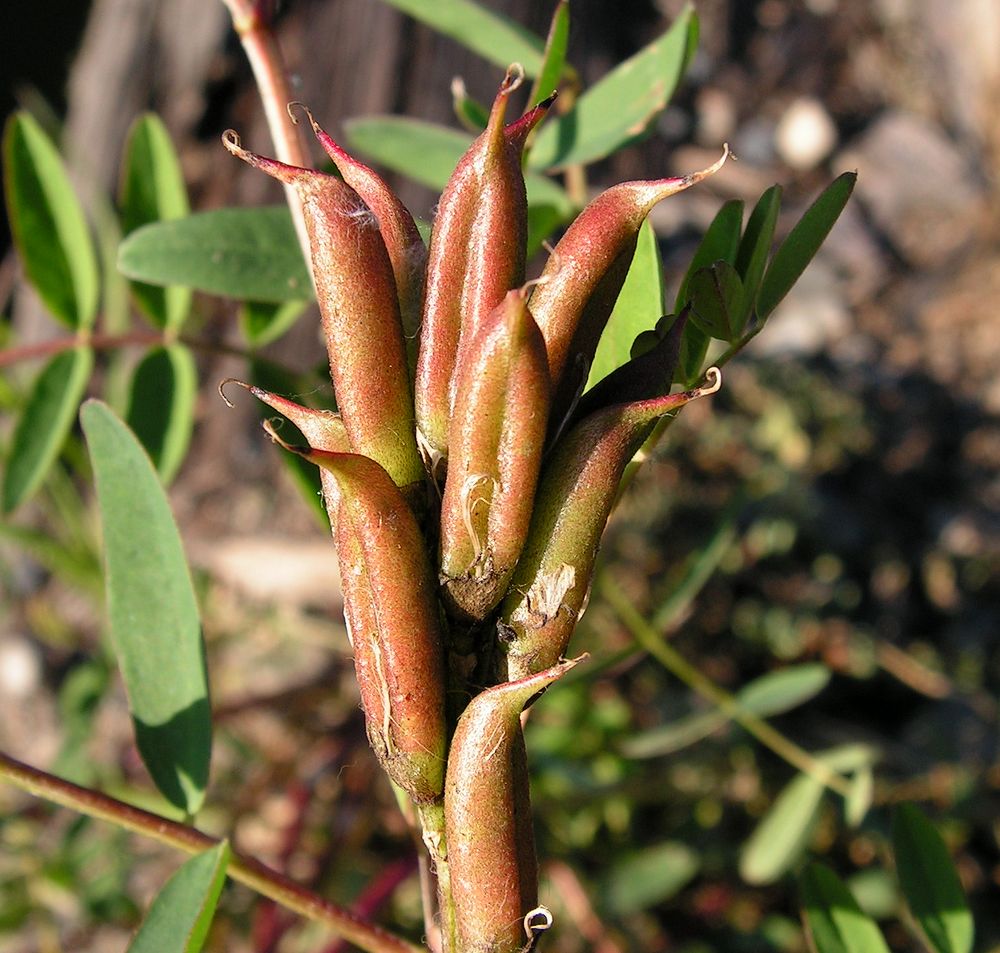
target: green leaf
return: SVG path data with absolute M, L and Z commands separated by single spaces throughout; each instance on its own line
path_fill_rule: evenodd
M 437 191 L 443 190 L 455 167 L 474 140 L 469 134 L 433 123 L 396 116 L 372 116 L 349 120 L 345 125 L 345 133 L 351 146 L 371 160 Z M 525 179 L 530 212 L 535 206 L 548 206 L 557 211 L 561 221 L 574 213 L 573 206 L 565 190 L 554 181 L 542 175 L 527 173 Z
M 825 787 L 821 781 L 809 775 L 799 774 L 781 791 L 771 808 L 757 826 L 741 851 L 739 870 L 742 877 L 748 884 L 761 885 L 775 882 L 800 859 L 807 847 L 821 810 Z
M 71 329 L 86 329 L 92 326 L 98 303 L 98 268 L 93 244 L 83 213 L 56 148 L 33 117 L 24 111 L 11 116 L 6 125 L 3 142 L 5 193 L 13 238 L 21 258 L 25 274 L 53 315 Z
M 473 137 L 467 133 L 434 123 L 397 116 L 368 116 L 347 120 L 344 124 L 345 134 L 350 145 L 369 159 L 437 191 L 443 189 L 456 165 L 472 143 Z
M 452 82 L 451 88 L 453 109 L 456 117 L 464 128 L 477 135 L 485 129 L 488 123 L 489 109 L 468 94 L 464 81 L 459 77 L 455 77 Z
M 970 953 L 973 944 L 974 925 L 961 885 L 945 844 L 935 827 L 918 808 L 911 804 L 902 804 L 894 812 L 892 823 L 892 838 L 898 878 L 912 914 L 935 953 Z
M 849 891 L 830 869 L 818 863 L 810 863 L 800 878 L 800 888 L 805 922 L 817 953 L 889 953 L 889 949 L 875 923 L 863 913 Z
M 874 795 L 874 776 L 871 766 L 865 765 L 856 771 L 851 779 L 848 795 L 845 801 L 845 819 L 850 826 L 855 828 L 860 826 L 871 807 Z
M 138 931 L 127 949 L 127 953 L 199 953 L 203 946 L 226 878 L 226 872 L 231 852 L 227 841 L 222 841 L 219 845 L 191 858 L 178 869 L 155 898 Z
M 169 486 L 184 459 L 190 442 L 198 383 L 194 359 L 189 349 L 179 342 L 152 349 L 137 367 L 133 377 L 126 421 L 149 454 L 164 484 Z
M 752 681 L 737 693 L 736 697 L 742 706 L 760 717 L 769 717 L 789 711 L 810 700 L 824 690 L 831 678 L 831 671 L 822 663 L 806 663 L 790 666 L 761 676 Z
M 744 686 L 735 696 L 741 707 L 759 717 L 766 718 L 792 710 L 819 694 L 829 682 L 832 673 L 823 665 L 816 662 L 789 667 L 763 675 Z M 623 745 L 623 753 L 630 757 L 639 758 L 657 757 L 674 752 L 707 736 L 727 723 L 728 717 L 717 709 L 696 714 L 667 725 L 636 734 Z
M 248 344 L 254 348 L 260 348 L 278 339 L 292 327 L 310 303 L 302 300 L 291 300 L 280 303 L 249 301 L 244 302 L 239 312 L 240 328 Z
M 119 268 L 128 278 L 158 285 L 183 285 L 214 294 L 245 300 L 272 302 L 299 300 L 312 295 L 312 285 L 287 206 L 269 206 L 248 209 L 230 208 L 198 213 L 176 221 L 152 223 L 139 228 L 125 239 L 119 249 Z
M 856 173 L 843 173 L 823 192 L 803 215 L 776 251 L 765 274 L 757 297 L 756 308 L 759 318 L 765 320 L 790 290 L 817 252 L 843 210 L 853 190 L 857 178 Z
M 556 90 L 565 73 L 575 73 L 566 61 L 570 23 L 570 12 L 568 0 L 560 0 L 553 14 L 546 40 L 542 67 L 534 83 L 527 103 L 532 105 L 545 98 Z
M 697 42 L 698 19 L 689 5 L 661 37 L 618 66 L 580 96 L 574 106 L 566 115 L 550 118 L 534 139 L 528 164 L 535 169 L 557 169 L 596 161 L 644 135 L 657 115 L 665 108 L 683 76 Z
M 744 323 L 751 314 L 768 258 L 781 202 L 782 188 L 778 185 L 774 185 L 763 193 L 752 212 L 736 253 L 735 265 L 744 285 Z
M 127 235 L 142 226 L 152 222 L 178 220 L 190 214 L 188 197 L 178 158 L 165 127 L 159 117 L 150 112 L 137 118 L 129 133 L 123 165 L 120 190 L 120 203 L 123 233 Z M 136 283 L 132 289 L 139 307 L 157 328 L 175 331 L 181 327 L 190 310 L 191 292 L 189 287 L 165 287 Z
M 389 4 L 451 38 L 494 64 L 504 68 L 519 61 L 528 76 L 536 76 L 542 67 L 543 40 L 509 18 L 466 0 L 384 0 Z
M 63 680 L 59 688 L 58 701 L 59 720 L 62 738 L 59 753 L 50 770 L 62 778 L 84 786 L 94 786 L 97 774 L 95 761 L 89 748 L 95 715 L 110 683 L 108 663 L 103 659 L 88 660 L 74 666 Z
M 712 337 L 727 342 L 735 342 L 743 332 L 743 307 L 744 293 L 741 279 L 735 268 L 726 261 L 717 261 L 712 264 L 695 272 L 688 285 L 688 291 L 691 319 Z
M 587 387 L 591 387 L 630 359 L 632 345 L 638 335 L 654 327 L 663 314 L 664 285 L 662 265 L 655 233 L 647 218 L 641 226 L 634 255 L 624 283 L 609 320 L 600 340 L 591 368 Z
M 702 371 L 711 337 L 699 325 L 689 320 L 683 332 L 677 377 L 678 382 L 687 387 L 693 386 L 699 382 L 702 376 Z
M 197 604 L 181 541 L 164 492 L 151 462 L 136 438 L 106 405 L 94 399 L 83 404 L 81 420 L 90 450 L 103 529 L 109 630 L 129 699 L 138 749 L 157 787 L 168 801 L 192 816 L 203 802 L 208 776 L 211 741 L 211 726 L 204 652 Z
M 10 513 L 33 494 L 45 478 L 60 452 L 72 427 L 78 407 L 88 384 L 93 365 L 93 353 L 89 347 L 79 346 L 58 354 L 49 362 L 36 379 L 14 431 L 7 460 L 3 488 L 3 513 Z
M 627 854 L 613 864 L 604 879 L 602 892 L 604 905 L 608 913 L 617 916 L 625 916 L 648 908 L 675 895 L 696 875 L 700 867 L 699 855 L 683 843 L 670 841 Z
M 685 276 L 680 286 L 675 304 L 675 310 L 679 313 L 690 300 L 689 285 L 694 275 L 702 269 L 722 260 L 732 265 L 736 260 L 740 239 L 744 203 L 740 200 L 730 200 L 722 206 L 710 224 L 693 256 Z

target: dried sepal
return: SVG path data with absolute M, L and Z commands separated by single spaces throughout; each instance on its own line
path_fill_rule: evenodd
M 519 953 L 524 944 L 524 918 L 537 907 L 537 867 L 531 821 L 526 758 L 520 716 L 528 701 L 578 663 L 579 659 L 562 662 L 531 677 L 486 689 L 472 700 L 460 718 L 451 744 L 445 791 L 445 824 L 451 885 L 458 936 L 458 949 L 465 953 Z
M 545 463 L 536 496 L 536 503 L 527 542 L 502 607 L 499 629 L 506 654 L 506 678 L 520 678 L 549 667 L 564 654 L 575 625 L 585 609 L 600 540 L 625 467 L 643 443 L 655 421 L 696 398 L 717 392 L 722 378 L 717 368 L 710 368 L 706 385 L 692 390 L 639 402 L 613 405 L 584 418 L 560 440 Z
M 550 391 L 544 341 L 526 305 L 527 290 L 511 290 L 475 334 L 457 372 L 458 385 L 449 435 L 450 465 L 441 506 L 441 579 L 447 606 L 466 621 L 481 621 L 501 600 L 526 538 L 545 438 Z
M 508 98 L 523 76 L 513 66 L 507 73 L 492 106 L 487 128 L 473 143 L 457 165 L 442 194 L 431 238 L 415 385 L 417 422 L 426 443 L 436 455 L 447 456 L 449 422 L 455 391 L 455 368 L 460 362 L 459 353 L 468 343 L 475 331 L 509 291 L 523 282 L 527 225 L 527 203 L 520 157 L 528 134 L 546 112 L 553 99 L 546 100 L 509 125 L 504 124 Z
M 425 472 L 416 444 L 414 417 L 395 279 L 377 218 L 353 188 L 335 176 L 292 166 L 243 150 L 237 135 L 230 130 L 222 137 L 227 149 L 248 164 L 295 188 L 302 205 L 310 240 L 316 288 L 337 403 L 354 452 L 370 457 L 384 467 L 400 487 L 408 488 L 414 501 L 418 499 Z

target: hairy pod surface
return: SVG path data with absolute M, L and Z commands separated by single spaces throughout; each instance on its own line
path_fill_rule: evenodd
M 372 169 L 349 154 L 317 123 L 309 110 L 304 108 L 317 139 L 347 184 L 353 188 L 374 214 L 392 266 L 400 309 L 403 330 L 412 371 L 415 365 L 417 338 L 420 323 L 427 250 L 411 214 L 381 176 Z
M 399 486 L 416 496 L 424 479 L 424 468 L 416 443 L 414 416 L 395 278 L 376 216 L 352 187 L 337 177 L 292 166 L 243 150 L 235 133 L 227 132 L 222 139 L 228 150 L 252 166 L 295 188 L 300 198 L 309 236 L 317 295 L 337 402 L 353 451 L 375 459 Z
M 525 944 L 523 918 L 537 903 L 537 867 L 531 823 L 526 756 L 519 714 L 531 698 L 573 667 L 578 660 L 566 661 L 526 679 L 495 686 L 474 697 L 459 720 L 450 751 L 445 793 L 445 824 L 451 882 L 458 936 L 457 953 L 518 953 Z
M 423 538 L 412 511 L 390 475 L 372 459 L 351 453 L 327 453 L 303 448 L 287 447 L 319 466 L 336 485 L 336 499 L 327 498 L 327 505 L 336 507 L 335 533 L 344 592 L 345 611 L 369 738 L 376 754 L 391 779 L 419 803 L 436 800 L 443 792 L 446 739 L 443 643 L 435 583 Z
M 441 507 L 441 580 L 448 610 L 471 621 L 480 621 L 500 602 L 521 551 L 527 534 L 545 440 L 550 394 L 548 370 L 544 340 L 526 305 L 526 291 L 510 291 L 474 335 L 457 371 L 457 392 L 449 434 L 450 464 Z
M 547 668 L 562 656 L 587 600 L 600 539 L 612 507 L 624 469 L 648 435 L 650 426 L 659 418 L 698 397 L 715 392 L 722 378 L 717 369 L 711 368 L 708 386 L 650 400 L 616 405 L 600 410 L 581 421 L 556 446 L 542 471 L 527 543 L 502 606 L 500 625 L 501 638 L 507 653 L 507 678 L 518 679 Z
M 628 270 L 641 224 L 651 209 L 660 201 L 690 187 L 717 171 L 728 157 L 728 149 L 719 160 L 708 168 L 682 177 L 622 183 L 599 195 L 582 211 L 557 244 L 530 299 L 530 306 L 545 339 L 551 377 L 556 394 L 554 416 L 568 407 L 568 400 L 585 380 L 601 334 L 608 320 Z
M 523 282 L 527 228 L 527 203 L 521 161 L 525 138 L 546 112 L 552 98 L 536 106 L 515 122 L 504 126 L 508 97 L 520 82 L 520 76 L 509 69 L 494 101 L 486 130 L 475 140 L 456 167 L 443 192 L 431 236 L 415 386 L 417 424 L 426 443 L 436 455 L 447 456 L 449 421 L 455 390 L 455 370 L 459 354 L 479 326 L 508 292 Z

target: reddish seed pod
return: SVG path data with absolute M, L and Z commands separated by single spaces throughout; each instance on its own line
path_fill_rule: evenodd
M 374 214 L 349 184 L 331 175 L 292 166 L 245 151 L 231 130 L 222 137 L 227 149 L 245 162 L 294 187 L 301 200 L 310 242 L 316 288 L 337 402 L 353 451 L 372 458 L 385 468 L 397 484 L 416 498 L 424 478 L 423 464 L 416 445 L 414 417 L 399 308 L 391 263 Z
M 350 453 L 331 453 L 283 445 L 321 467 L 335 483 L 337 496 L 336 537 L 344 593 L 345 617 L 355 656 L 355 666 L 371 745 L 390 778 L 417 802 L 436 801 L 443 792 L 446 739 L 443 643 L 435 583 L 422 534 L 411 509 L 386 471 L 370 458 Z
M 455 405 L 449 433 L 450 464 L 441 507 L 441 580 L 448 608 L 466 621 L 479 621 L 500 602 L 527 535 L 544 444 L 549 402 L 549 380 L 544 340 L 526 305 L 526 290 L 511 290 L 474 335 L 458 369 Z
M 696 398 L 716 392 L 722 381 L 718 368 L 709 369 L 707 386 L 650 400 L 607 407 L 580 421 L 554 448 L 540 479 L 528 540 L 502 607 L 500 623 L 501 638 L 507 653 L 507 678 L 518 679 L 551 666 L 564 654 L 576 623 L 585 609 L 600 540 L 625 467 L 642 444 L 656 420 Z
M 704 170 L 682 177 L 622 183 L 601 194 L 582 211 L 557 244 L 530 299 L 530 306 L 545 339 L 554 391 L 553 420 L 561 418 L 584 383 L 599 340 L 624 281 L 634 250 L 639 229 L 650 210 L 660 201 L 701 181 L 718 170 L 728 156 L 728 148 L 719 160 Z
M 219 392 L 225 402 L 232 408 L 232 403 L 224 392 L 227 384 L 234 384 L 244 388 L 263 403 L 280 413 L 299 429 L 312 449 L 322 451 L 338 453 L 350 453 L 351 447 L 347 432 L 340 415 L 332 411 L 305 407 L 278 395 L 234 378 L 228 378 L 219 385 Z M 329 472 L 321 468 L 320 477 L 324 503 L 332 528 L 336 528 L 339 509 L 339 492 L 336 481 Z M 265 428 L 276 441 L 287 447 L 287 442 L 278 439 L 270 425 Z
M 417 338 L 420 321 L 427 250 L 411 214 L 381 176 L 345 151 L 316 121 L 309 109 L 301 104 L 289 103 L 289 115 L 296 105 L 305 111 L 317 139 L 340 173 L 346 183 L 353 188 L 375 215 L 393 270 L 411 371 L 415 365 Z
M 512 66 L 505 77 L 491 109 L 488 125 L 457 165 L 441 197 L 431 238 L 415 385 L 417 424 L 427 445 L 437 455 L 446 456 L 450 414 L 455 392 L 455 369 L 474 332 L 511 289 L 523 283 L 527 220 L 527 205 L 521 161 L 525 138 L 551 105 L 551 97 L 505 127 L 504 123 L 508 97 L 522 79 Z
M 473 699 L 460 718 L 450 748 L 445 793 L 445 825 L 452 892 L 460 953 L 519 953 L 525 943 L 523 917 L 537 905 L 537 868 L 531 822 L 526 759 L 520 716 L 529 700 L 574 666 L 579 660 L 566 661 L 528 678 L 487 689 Z

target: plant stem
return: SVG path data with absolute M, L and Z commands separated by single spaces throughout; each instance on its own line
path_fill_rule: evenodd
M 85 333 L 74 336 L 61 337 L 33 344 L 0 349 L 0 369 L 23 362 L 47 358 L 82 345 L 88 346 L 96 350 L 112 350 L 132 346 L 148 347 L 165 345 L 176 340 L 195 350 L 259 361 L 263 360 L 254 351 L 233 345 L 229 345 L 190 335 L 170 335 L 154 330 L 141 330 L 120 334 Z M 271 365 L 293 374 L 289 368 L 267 361 Z
M 299 126 L 292 123 L 287 112 L 287 105 L 295 99 L 281 52 L 267 14 L 262 14 L 260 0 L 222 0 L 230 12 L 234 29 L 239 36 L 248 60 L 251 66 L 261 99 L 277 158 L 285 163 L 305 168 L 311 167 L 311 160 Z M 312 257 L 301 204 L 293 187 L 285 185 L 285 193 L 305 260 L 312 276 Z
M 456 949 L 456 930 L 455 915 L 447 853 L 447 844 L 445 834 L 443 801 L 429 804 L 417 806 L 424 842 L 431 859 L 432 868 L 437 884 L 438 913 L 440 922 L 441 946 L 442 953 L 453 953 Z
M 34 795 L 148 837 L 189 854 L 195 854 L 216 846 L 220 841 L 191 827 L 135 807 L 98 792 L 76 785 L 18 761 L 0 752 L 0 776 L 16 786 Z M 368 953 L 425 953 L 424 949 L 326 900 L 254 859 L 242 856 L 234 852 L 228 866 L 227 875 L 294 912 L 322 924 Z
M 690 664 L 668 643 L 662 640 L 655 629 L 646 622 L 617 586 L 604 577 L 599 584 L 601 592 L 639 644 L 668 670 L 691 689 L 712 703 L 729 718 L 737 722 L 750 734 L 784 760 L 799 770 L 818 780 L 830 789 L 846 799 L 850 793 L 850 785 L 844 777 L 797 745 L 760 717 L 743 707 L 735 697 L 727 692 Z

